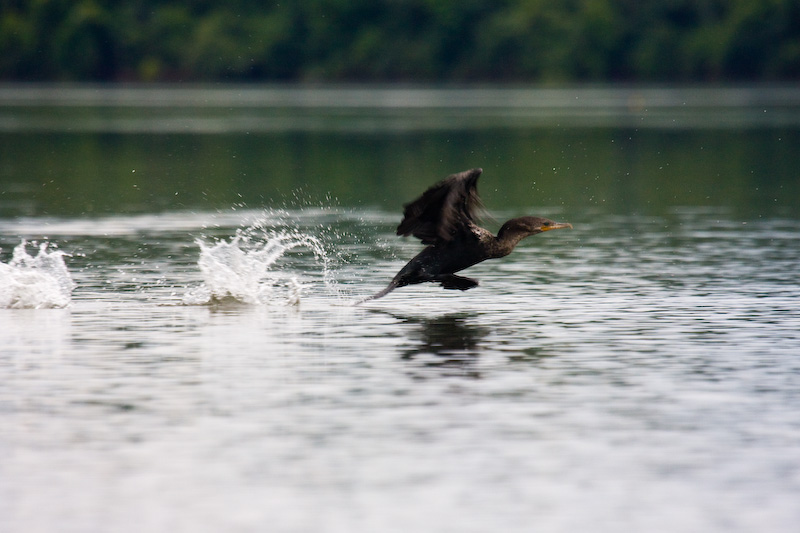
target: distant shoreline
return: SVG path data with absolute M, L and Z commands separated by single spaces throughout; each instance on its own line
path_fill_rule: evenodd
M 690 128 L 786 127 L 800 125 L 800 87 L 780 85 L 655 87 L 651 86 L 568 86 L 563 88 L 507 86 L 432 86 L 267 84 L 213 85 L 177 84 L 0 84 L 0 131 L 192 132 L 203 133 L 246 131 L 362 131 L 374 128 L 402 130 L 465 130 L 543 126 L 578 127 Z M 62 109 L 58 114 L 41 112 L 49 108 Z M 87 112 L 92 109 L 104 109 L 102 114 Z M 131 116 L 131 109 L 142 111 Z

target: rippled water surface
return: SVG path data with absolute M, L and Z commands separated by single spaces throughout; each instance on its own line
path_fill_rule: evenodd
M 388 199 L 388 207 L 342 206 L 329 199 L 281 209 L 229 203 L 224 209 L 120 209 L 121 213 L 52 215 L 30 207 L 42 199 L 17 191 L 33 202 L 0 220 L 0 469 L 0 530 L 9 532 L 270 531 L 278 532 L 429 531 L 642 531 L 789 532 L 800 522 L 800 220 L 791 208 L 743 212 L 740 205 L 635 205 L 635 209 L 518 199 L 529 206 L 492 208 L 495 220 L 530 212 L 573 223 L 574 227 L 528 238 L 512 255 L 468 270 L 482 285 L 464 293 L 424 285 L 404 288 L 359 307 L 352 303 L 381 289 L 420 245 L 393 235 L 401 207 L 418 189 Z M 488 164 L 481 186 L 488 192 L 507 187 Z
M 179 214 L 79 221 L 37 220 L 59 244 L 76 286 L 69 308 L 0 310 L 4 460 L 0 461 L 4 530 L 21 531 L 175 530 L 182 531 L 248 530 L 264 526 L 276 531 L 527 530 L 533 520 L 544 530 L 789 530 L 800 516 L 796 503 L 800 492 L 800 288 L 800 222 L 780 219 L 740 222 L 719 213 L 689 211 L 656 218 L 599 215 L 574 217 L 575 230 L 536 236 L 506 259 L 472 269 L 483 285 L 462 295 L 432 287 L 409 287 L 360 308 L 351 303 L 382 286 L 416 247 L 392 237 L 392 216 L 367 212 L 312 212 L 289 213 Z M 301 243 L 262 268 L 250 290 L 262 294 L 260 303 L 231 298 L 195 306 L 185 302 L 214 274 L 202 273 L 200 240 L 213 249 L 254 224 L 242 252 L 264 249 L 287 226 L 323 245 L 322 254 Z M 14 235 L 31 233 L 30 220 L 2 223 L 3 245 Z

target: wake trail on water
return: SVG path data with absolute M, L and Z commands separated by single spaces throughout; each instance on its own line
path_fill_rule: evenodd
M 321 241 L 316 237 L 292 230 L 269 234 L 257 225 L 251 227 L 237 230 L 236 234 L 228 240 L 217 240 L 211 243 L 200 238 L 195 241 L 201 250 L 198 265 L 204 281 L 199 286 L 189 290 L 182 300 L 185 305 L 205 305 L 223 303 L 236 303 L 256 305 L 298 305 L 309 285 L 304 279 L 302 273 L 279 267 L 278 262 L 289 251 L 296 248 L 306 248 L 314 257 L 312 272 L 319 269 L 326 291 L 338 293 L 331 271 L 329 258 Z
M 69 273 L 64 260 L 65 253 L 57 250 L 48 250 L 49 242 L 38 243 L 38 251 L 34 256 L 27 252 L 28 242 L 24 240 L 14 248 L 12 257 L 8 263 L 0 262 L 0 308 L 11 309 L 29 309 L 62 308 L 69 306 L 72 292 L 76 286 Z

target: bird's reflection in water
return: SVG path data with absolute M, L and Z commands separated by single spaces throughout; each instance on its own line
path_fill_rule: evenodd
M 490 329 L 470 322 L 477 316 L 472 314 L 457 313 L 433 317 L 426 317 L 391 314 L 403 323 L 419 326 L 410 331 L 408 335 L 412 345 L 403 351 L 402 359 L 409 361 L 418 361 L 423 368 L 439 370 L 438 375 L 454 375 L 479 379 L 481 375 L 475 364 L 480 354 L 482 341 L 490 333 Z

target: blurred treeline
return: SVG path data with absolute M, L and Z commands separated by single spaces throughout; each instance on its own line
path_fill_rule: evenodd
M 231 81 L 513 81 L 536 82 L 606 81 L 783 81 L 800 79 L 800 0 L 282 0 L 267 3 L 254 0 L 0 0 L 0 80 Z

